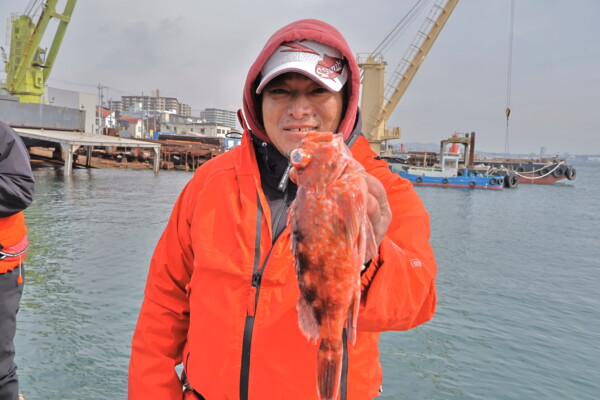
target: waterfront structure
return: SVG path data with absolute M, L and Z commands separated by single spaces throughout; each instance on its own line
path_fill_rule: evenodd
M 21 137 L 27 146 L 52 147 L 58 144 L 64 153 L 64 167 L 63 172 L 64 176 L 71 176 L 74 162 L 74 152 L 81 146 L 86 147 L 87 157 L 86 166 L 90 167 L 92 150 L 96 146 L 108 147 L 135 148 L 145 148 L 150 149 L 154 152 L 153 163 L 153 169 L 155 173 L 159 172 L 161 156 L 161 144 L 134 140 L 111 136 L 91 134 L 87 133 L 40 129 L 35 129 L 23 128 L 15 126 L 13 128 Z
M 99 122 L 97 114 L 97 96 L 94 94 L 62 89 L 54 87 L 46 86 L 42 98 L 42 104 L 46 104 L 58 107 L 63 107 L 71 109 L 81 110 L 85 111 L 84 131 L 98 133 Z

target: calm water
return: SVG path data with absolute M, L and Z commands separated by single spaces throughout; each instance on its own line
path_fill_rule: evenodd
M 521 185 L 518 189 L 498 192 L 418 188 L 432 218 L 432 240 L 439 266 L 438 282 L 439 306 L 434 320 L 409 332 L 383 333 L 381 347 L 384 370 L 384 397 L 392 399 L 597 399 L 600 392 L 600 261 L 599 231 L 600 165 L 580 165 L 575 182 L 550 186 Z M 104 170 L 75 170 L 73 178 L 63 179 L 61 168 L 36 170 L 36 200 L 27 212 L 32 245 L 28 258 L 26 284 L 16 340 L 21 389 L 28 399 L 126 399 L 126 376 L 131 338 L 141 301 L 151 252 L 167 220 L 176 197 L 192 174 L 181 172 L 161 172 L 157 177 L 150 171 Z

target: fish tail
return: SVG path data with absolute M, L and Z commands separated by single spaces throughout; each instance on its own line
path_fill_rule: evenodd
M 327 338 L 323 338 L 318 351 L 317 360 L 317 382 L 319 394 L 321 400 L 333 400 L 337 399 L 340 386 L 342 359 L 342 345 L 341 341 L 335 341 Z

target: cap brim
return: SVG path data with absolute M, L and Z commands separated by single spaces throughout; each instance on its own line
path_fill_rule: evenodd
M 313 63 L 292 62 L 292 63 L 283 64 L 272 70 L 262 78 L 260 83 L 256 90 L 256 94 L 260 94 L 266 85 L 277 76 L 290 72 L 297 72 L 305 75 L 320 84 L 328 90 L 332 92 L 339 92 L 345 83 L 339 79 L 341 76 L 334 79 L 323 79 L 314 73 L 315 68 L 315 64 Z

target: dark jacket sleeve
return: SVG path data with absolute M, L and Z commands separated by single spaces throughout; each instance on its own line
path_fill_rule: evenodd
M 0 217 L 7 217 L 25 209 L 30 205 L 33 199 L 34 191 L 34 181 L 29 160 L 28 151 L 19 136 L 6 124 L 0 122 Z

